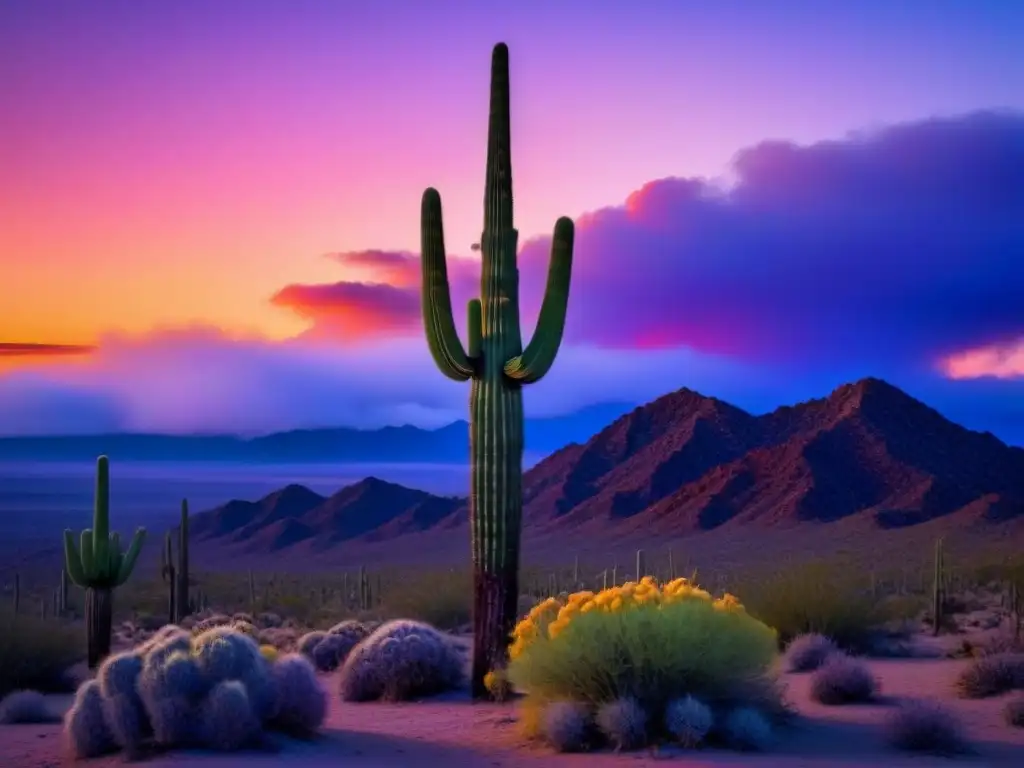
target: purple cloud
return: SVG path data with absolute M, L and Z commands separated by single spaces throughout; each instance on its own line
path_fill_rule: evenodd
M 807 146 L 769 141 L 738 153 L 734 162 L 735 184 L 727 190 L 698 179 L 665 178 L 645 185 L 620 205 L 578 217 L 575 269 L 566 337 L 568 343 L 588 343 L 610 348 L 688 348 L 748 360 L 809 366 L 861 362 L 935 366 L 941 358 L 981 346 L 1012 343 L 1024 330 L 1024 120 L 1024 115 L 981 111 L 962 117 L 926 120 Z M 418 266 L 413 255 L 377 251 L 339 256 L 339 261 L 405 293 L 405 302 L 377 288 L 384 329 L 405 328 L 411 335 L 418 326 Z M 548 257 L 547 237 L 525 243 L 520 258 L 525 318 L 531 322 L 539 306 Z M 306 316 L 331 320 L 324 298 L 368 312 L 373 298 L 369 286 L 356 298 L 354 283 L 339 283 L 306 304 Z M 460 304 L 474 294 L 478 263 L 471 259 L 452 259 L 453 294 Z

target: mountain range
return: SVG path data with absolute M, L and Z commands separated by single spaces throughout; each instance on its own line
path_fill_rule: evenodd
M 202 461 L 282 463 L 379 462 L 397 463 L 422 462 L 467 462 L 468 448 L 468 422 L 458 421 L 438 429 L 429 430 L 408 426 L 363 430 L 347 427 L 294 430 L 247 438 L 231 435 L 179 435 L 124 433 L 88 435 L 0 436 L 0 461 L 93 461 L 97 455 L 106 454 L 116 461 Z M 564 446 L 567 441 L 584 440 L 608 422 L 631 409 L 631 404 L 605 403 L 590 406 L 564 416 L 527 419 L 525 426 L 526 450 L 533 455 L 546 455 Z
M 566 444 L 524 475 L 524 538 L 558 540 L 569 534 L 579 541 L 613 540 L 635 535 L 665 538 L 715 530 L 736 530 L 753 527 L 788 528 L 854 521 L 875 531 L 905 528 L 942 518 L 987 525 L 1024 517 L 1024 450 L 1006 445 L 993 435 L 965 429 L 895 387 L 879 379 L 866 379 L 837 388 L 829 396 L 755 416 L 727 403 L 683 388 L 626 413 L 584 442 Z M 326 498 L 300 485 L 290 485 L 256 502 L 234 501 L 194 516 L 191 533 L 199 546 L 256 555 L 287 552 L 314 555 L 344 546 L 396 541 L 411 534 L 435 534 L 435 540 L 465 540 L 453 533 L 467 525 L 467 500 L 441 497 L 369 477 Z

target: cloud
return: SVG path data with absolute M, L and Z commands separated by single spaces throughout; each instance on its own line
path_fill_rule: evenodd
M 667 178 L 651 182 L 629 196 L 625 203 L 578 217 L 575 261 L 566 341 L 620 349 L 685 347 L 708 354 L 812 368 L 850 362 L 935 367 L 951 355 L 980 347 L 1003 344 L 1024 334 L 1024 125 L 1024 116 L 1007 112 L 981 112 L 958 117 L 925 120 L 806 146 L 771 141 L 741 151 L 734 160 L 735 184 L 726 190 L 700 179 Z M 292 308 L 321 325 L 329 338 L 338 312 L 349 311 L 378 333 L 418 333 L 418 261 L 413 255 L 376 251 L 337 256 L 340 263 L 372 281 L 391 284 L 395 291 L 343 282 L 320 290 L 291 286 Z M 520 257 L 524 321 L 531 323 L 538 309 L 546 273 L 549 239 L 539 238 L 524 244 Z M 478 261 L 452 259 L 453 296 L 460 305 L 474 293 Z
M 408 337 L 422 335 L 420 287 L 421 271 L 419 256 L 406 252 L 367 251 L 332 254 L 332 258 L 342 265 L 346 273 L 361 279 L 341 281 L 329 284 L 290 284 L 270 298 L 273 305 L 290 310 L 312 324 L 306 338 L 334 340 L 349 343 L 376 337 L 402 335 Z M 464 300 L 475 293 L 475 288 L 479 281 L 479 261 L 453 256 L 448 259 L 449 280 L 454 295 Z M 461 322 L 464 313 L 456 312 L 456 319 Z
M 86 355 L 94 351 L 96 347 L 89 345 L 30 343 L 18 343 L 0 342 L 0 357 L 60 357 Z
M 6 434 L 80 433 L 111 431 L 256 434 L 286 429 L 341 425 L 371 428 L 387 424 L 436 427 L 467 417 L 468 385 L 457 385 L 439 374 L 421 338 L 376 339 L 371 343 L 341 346 L 305 338 L 275 343 L 256 338 L 230 338 L 212 327 L 160 331 L 144 337 L 108 336 L 87 364 L 61 370 L 19 371 L 0 378 L 0 431 Z M 662 350 L 652 354 L 630 350 L 614 352 L 583 346 L 565 349 L 545 383 L 529 390 L 527 412 L 531 417 L 567 413 L 594 402 L 646 400 L 664 393 L 665 383 L 675 381 L 679 370 L 693 371 L 687 383 L 715 392 L 754 373 L 736 362 L 703 357 L 685 350 Z M 581 399 L 579 382 L 587 382 L 587 396 Z M 782 392 L 784 381 L 775 379 L 776 392 Z
M 420 301 L 418 292 L 384 283 L 339 282 L 332 284 L 291 284 L 277 292 L 270 300 L 274 305 L 292 310 L 302 318 L 312 321 L 311 330 L 306 333 L 307 337 L 352 341 L 379 335 L 410 332 L 417 329 Z
M 970 379 L 986 377 L 1001 379 L 1024 378 L 1024 336 L 1009 344 L 997 344 L 965 351 L 951 356 L 943 361 L 943 369 L 948 377 L 954 379 Z
M 1024 443 L 1024 215 L 1024 115 L 987 112 L 915 122 L 808 146 L 769 141 L 739 152 L 734 163 L 735 183 L 726 189 L 701 179 L 668 178 L 650 182 L 618 205 L 579 216 L 566 341 L 550 376 L 526 395 L 529 415 L 550 415 L 609 400 L 643 401 L 684 385 L 758 412 L 823 394 L 839 384 L 870 374 L 885 377 L 963 423 Z M 309 321 L 310 331 L 287 342 L 229 337 L 214 329 L 163 330 L 141 338 L 110 336 L 85 358 L 0 374 L 0 425 L 7 432 L 134 430 L 249 433 L 337 424 L 368 427 L 407 423 L 434 427 L 466 416 L 467 389 L 441 377 L 429 357 L 420 327 L 419 260 L 415 254 L 377 250 L 334 254 L 341 280 L 327 285 L 286 285 L 271 300 Z M 549 237 L 525 241 L 519 254 L 525 339 L 540 302 L 548 262 Z M 479 290 L 479 259 L 455 254 L 448 260 L 455 315 L 461 328 L 465 301 Z

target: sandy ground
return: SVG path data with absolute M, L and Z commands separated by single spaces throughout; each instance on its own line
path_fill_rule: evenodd
M 808 675 L 786 675 L 788 694 L 800 714 L 794 727 L 781 732 L 779 742 L 769 753 L 757 755 L 714 750 L 689 752 L 667 749 L 620 754 L 557 755 L 548 749 L 524 744 L 517 733 L 515 705 L 473 705 L 463 696 L 409 704 L 344 704 L 334 695 L 322 738 L 312 743 L 282 742 L 282 751 L 221 755 L 183 752 L 154 757 L 145 764 L 165 768 L 212 765 L 220 768 L 286 764 L 300 768 L 339 766 L 386 768 L 494 768 L 523 765 L 578 767 L 679 765 L 694 768 L 717 766 L 763 766 L 767 768 L 819 768 L 869 766 L 928 768 L 958 762 L 979 766 L 1024 766 L 1024 730 L 1005 726 L 1000 713 L 1006 698 L 972 701 L 957 700 L 951 693 L 953 679 L 965 660 L 883 660 L 869 662 L 881 682 L 883 699 L 874 705 L 826 707 L 811 702 L 807 696 Z M 899 755 L 883 744 L 881 724 L 894 702 L 902 697 L 935 697 L 959 712 L 978 751 L 977 755 L 951 759 Z M 59 725 L 0 726 L 0 767 L 39 768 L 72 764 L 64 752 Z M 83 763 L 98 768 L 123 764 L 120 755 Z M 52 697 L 55 710 L 64 711 L 71 697 Z M 326 679 L 333 694 L 337 681 Z

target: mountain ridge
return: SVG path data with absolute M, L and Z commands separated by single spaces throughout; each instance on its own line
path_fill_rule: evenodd
M 625 413 L 584 442 L 566 444 L 524 474 L 524 538 L 551 538 L 568 533 L 604 541 L 630 535 L 668 537 L 755 525 L 782 528 L 841 523 L 881 530 L 912 526 L 946 517 L 984 524 L 1024 517 L 1024 449 L 1009 446 L 990 434 L 971 431 L 946 419 L 939 412 L 884 381 L 871 378 L 838 387 L 829 395 L 756 416 L 725 402 L 682 388 Z M 438 496 L 369 477 L 326 498 L 300 486 L 289 486 L 255 502 L 234 501 L 194 516 L 193 530 L 199 541 L 240 547 L 249 553 L 303 550 L 312 554 L 432 532 L 448 536 L 467 525 L 466 499 Z
M 73 435 L 0 436 L 0 460 L 39 461 L 93 461 L 98 454 L 110 455 L 113 461 L 231 461 L 257 463 L 382 462 L 396 463 L 424 461 L 465 463 L 468 452 L 468 422 L 460 420 L 436 429 L 423 429 L 410 425 L 365 429 L 338 427 L 290 430 L 249 437 L 226 434 L 208 435 L 175 435 L 152 433 L 120 433 Z M 547 454 L 561 447 L 568 441 L 587 438 L 609 420 L 632 408 L 632 404 L 609 402 L 589 406 L 562 416 L 528 418 L 525 423 L 527 450 L 536 454 Z

